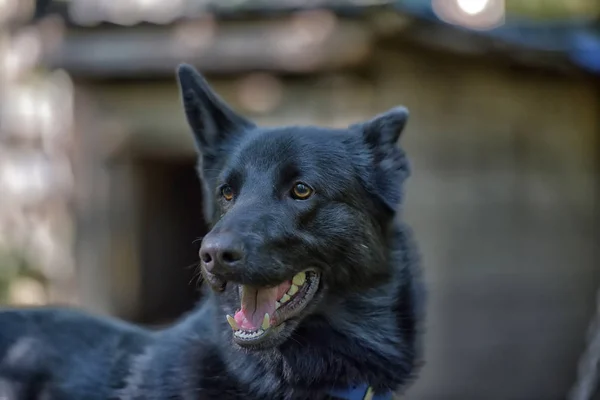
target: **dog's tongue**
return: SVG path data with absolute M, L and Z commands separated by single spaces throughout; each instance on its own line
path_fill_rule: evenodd
M 259 288 L 242 285 L 241 304 L 241 309 L 235 313 L 234 318 L 239 327 L 245 330 L 254 331 L 260 328 L 264 319 L 264 315 L 268 313 L 271 319 L 276 309 L 276 302 L 288 291 L 291 286 L 291 282 L 287 281 L 275 287 L 267 288 Z

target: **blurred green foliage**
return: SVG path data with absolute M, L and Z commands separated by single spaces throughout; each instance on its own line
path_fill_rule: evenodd
M 17 278 L 22 267 L 22 262 L 21 257 L 18 257 L 14 252 L 7 249 L 0 248 L 0 303 L 6 303 L 8 300 L 8 293 L 11 282 Z
M 600 1 L 596 0 L 505 0 L 506 8 L 509 15 L 521 16 L 530 18 L 551 19 L 558 18 L 562 19 L 567 18 L 591 18 L 600 16 Z
M 0 304 L 5 304 L 9 302 L 9 291 L 11 284 L 21 277 L 29 277 L 46 284 L 46 279 L 40 271 L 39 268 L 37 268 L 23 255 L 18 251 L 0 247 Z

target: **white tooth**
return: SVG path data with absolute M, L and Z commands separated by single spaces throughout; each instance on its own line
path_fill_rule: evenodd
M 281 303 L 278 301 L 276 301 L 276 309 L 280 308 L 281 307 Z
M 284 294 L 280 300 L 281 304 L 283 304 L 289 301 L 290 300 L 290 296 L 286 294 Z
M 306 275 L 305 272 L 300 272 L 293 277 L 292 283 L 297 286 L 301 286 L 305 283 L 306 279 Z
M 298 291 L 299 289 L 297 285 L 292 284 L 290 288 L 287 292 L 287 294 L 289 294 L 291 296 L 295 295 Z
M 268 313 L 267 312 L 264 316 L 264 318 L 261 327 L 263 330 L 267 330 L 270 326 L 270 317 Z
M 234 331 L 234 335 L 237 337 L 244 339 L 248 339 L 260 337 L 261 335 L 265 334 L 265 329 L 261 328 L 260 328 L 256 331 L 250 331 L 240 330 Z
M 232 316 L 228 315 L 226 316 L 227 320 L 233 330 L 236 331 L 240 330 L 240 329 L 235 320 Z

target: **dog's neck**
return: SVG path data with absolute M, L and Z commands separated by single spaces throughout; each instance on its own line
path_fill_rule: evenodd
M 228 333 L 223 336 L 223 346 L 229 358 L 228 364 L 235 366 L 230 370 L 239 381 L 253 392 L 265 398 L 273 398 L 281 396 L 288 398 L 317 398 L 333 388 L 349 388 L 356 385 L 366 384 L 374 388 L 377 392 L 394 391 L 401 387 L 411 378 L 415 362 L 416 316 L 412 314 L 415 288 L 408 286 L 409 279 L 402 279 L 402 274 L 409 274 L 414 254 L 391 254 L 390 261 L 395 264 L 394 273 L 401 275 L 368 291 L 327 300 L 327 307 L 317 314 L 307 317 L 285 343 L 274 349 L 262 351 L 247 351 L 231 344 L 231 332 L 225 321 L 221 322 L 223 331 Z M 405 232 L 399 231 L 398 240 L 408 240 Z
M 408 343 L 404 343 L 398 328 L 390 321 L 397 321 L 399 317 L 392 315 L 397 307 L 390 303 L 388 308 L 382 308 L 382 304 L 371 300 L 364 296 L 351 296 L 340 304 L 344 309 L 332 315 L 316 315 L 307 318 L 284 344 L 275 349 L 263 351 L 249 352 L 231 344 L 231 337 L 227 335 L 229 364 L 235 366 L 231 370 L 239 381 L 263 398 L 273 398 L 274 394 L 285 394 L 286 398 L 292 398 L 300 392 L 298 397 L 319 398 L 316 394 L 312 397 L 307 395 L 312 392 L 325 393 L 334 388 L 342 389 L 361 384 L 367 384 L 380 391 L 395 390 L 402 382 L 397 377 L 404 377 L 403 371 L 408 373 L 412 366 L 412 351 Z M 378 289 L 392 291 L 390 287 Z M 405 350 L 410 355 L 408 359 Z

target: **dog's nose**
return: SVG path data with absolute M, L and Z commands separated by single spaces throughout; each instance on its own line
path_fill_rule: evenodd
M 207 237 L 203 240 L 200 252 L 200 258 L 203 261 L 208 272 L 214 273 L 216 268 L 221 267 L 229 271 L 244 258 L 244 254 L 242 242 L 234 235 L 230 233 L 221 233 L 216 235 Z

